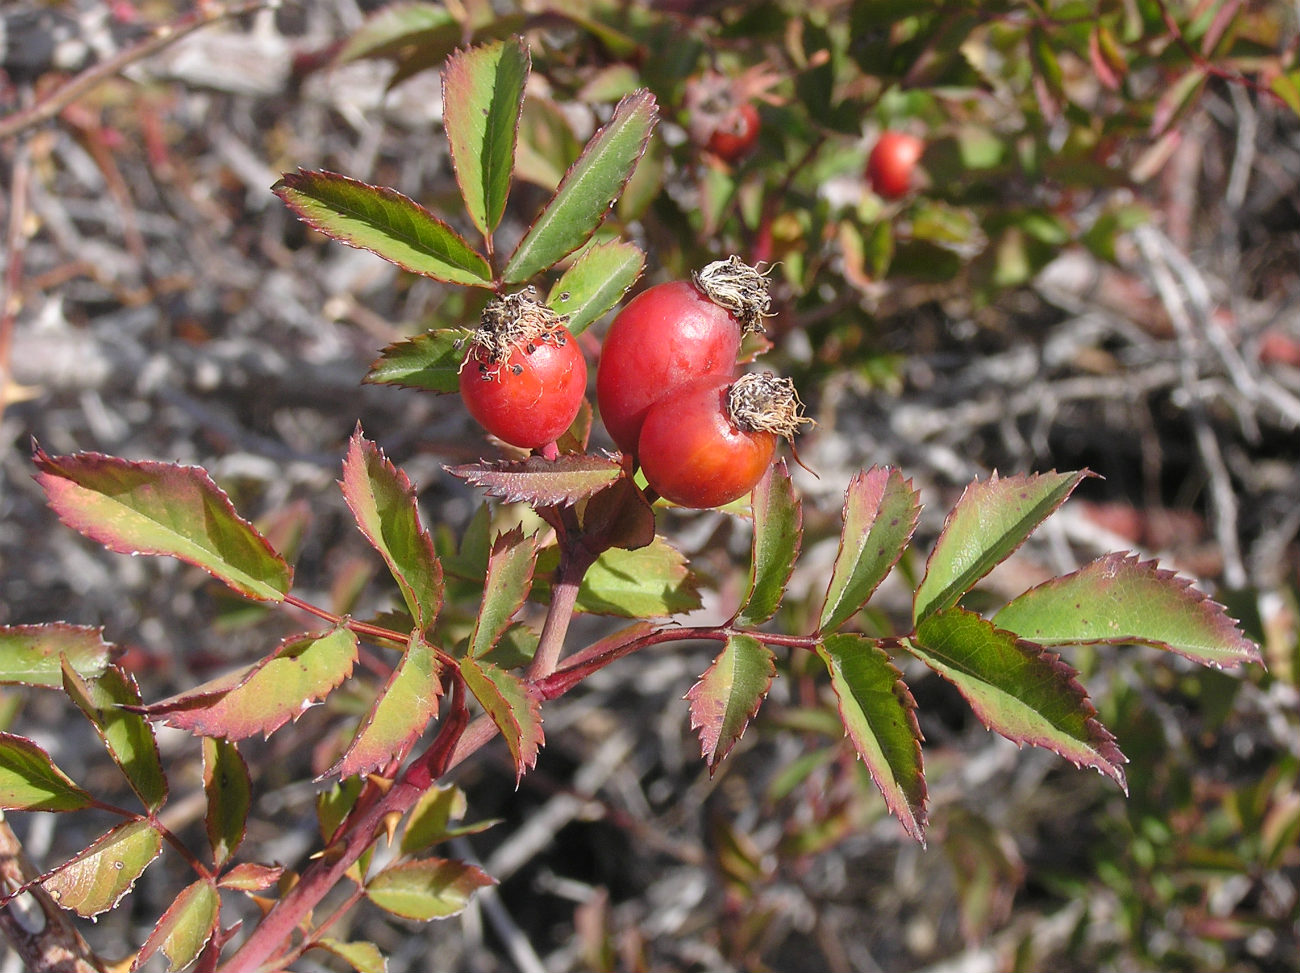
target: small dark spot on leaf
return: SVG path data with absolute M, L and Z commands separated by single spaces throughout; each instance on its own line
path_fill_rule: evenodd
M 571 298 L 571 292 L 565 291 L 559 295 L 558 300 L 561 302 L 568 302 Z

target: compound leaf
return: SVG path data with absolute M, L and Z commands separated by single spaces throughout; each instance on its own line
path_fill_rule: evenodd
M 214 864 L 219 867 L 231 859 L 245 837 L 247 817 L 251 804 L 251 781 L 247 765 L 233 741 L 217 737 L 204 737 L 202 742 L 203 778 L 206 801 L 205 826 Z
M 199 880 L 186 887 L 165 911 L 133 961 L 131 969 L 137 970 L 160 949 L 167 958 L 169 970 L 178 971 L 189 965 L 209 941 L 216 930 L 220 911 L 220 899 L 216 888 L 209 880 Z
M 152 727 L 139 713 L 123 707 L 140 707 L 140 692 L 133 678 L 117 666 L 110 666 L 97 678 L 85 681 L 65 659 L 63 674 L 65 692 L 89 719 L 115 762 L 140 800 L 152 811 L 158 810 L 167 798 L 168 784 Z
M 457 392 L 459 387 L 459 372 L 468 350 L 468 339 L 471 332 L 464 329 L 436 329 L 414 337 L 396 342 L 384 348 L 378 359 L 371 364 L 369 371 L 363 381 L 370 384 L 387 384 L 444 394 Z
M 1147 645 L 1173 652 L 1200 664 L 1220 668 L 1233 668 L 1244 662 L 1262 662 L 1257 645 L 1245 637 L 1223 608 L 1174 572 L 1159 568 L 1155 561 L 1142 561 L 1135 555 L 1111 553 L 1066 576 L 1050 580 L 1018 596 L 994 617 L 997 624 L 1035 642 L 1047 645 L 1098 643 Z
M 555 459 L 533 456 L 517 461 L 485 461 L 475 464 L 444 467 L 448 472 L 485 491 L 489 495 L 508 502 L 523 502 L 535 506 L 570 506 L 608 487 L 622 475 L 622 467 L 617 461 L 604 457 L 579 453 L 561 455 Z
M 957 688 L 983 724 L 1016 743 L 1045 747 L 1077 765 L 1093 767 L 1125 788 L 1124 757 L 1110 732 L 1095 718 L 1096 710 L 1076 678 L 1076 671 L 1040 646 L 1024 640 L 967 610 L 956 608 L 926 617 L 906 644 L 909 650 Z
M 888 807 L 916 841 L 924 841 L 927 791 L 922 764 L 921 736 L 914 699 L 888 654 L 864 637 L 851 634 L 830 635 L 815 649 L 828 668 L 845 731 L 884 797 Z
M 0 626 L 0 683 L 56 688 L 62 685 L 63 661 L 84 678 L 93 679 L 102 673 L 107 666 L 111 645 L 103 640 L 103 629 L 58 622 L 52 623 L 6 626 Z
M 367 883 L 364 893 L 372 902 L 389 912 L 406 918 L 425 921 L 453 916 L 463 911 L 475 890 L 497 884 L 495 880 L 475 866 L 452 860 L 433 858 L 393 865 L 378 874 Z
M 566 173 L 555 193 L 508 260 L 504 273 L 505 281 L 513 283 L 526 281 L 550 267 L 583 244 L 603 221 L 629 178 L 644 150 L 657 117 L 657 108 L 653 95 L 644 89 L 623 98 L 616 107 L 610 121 L 595 134 Z
M 272 189 L 305 224 L 342 243 L 369 251 L 409 272 L 448 282 L 481 287 L 491 287 L 492 271 L 485 258 L 471 247 L 454 229 L 423 207 L 391 188 L 373 186 L 332 172 L 300 170 L 296 173 L 285 173 Z
M 267 736 L 325 697 L 351 674 L 359 648 L 355 634 L 341 625 L 323 635 L 298 635 L 284 639 L 274 653 L 257 663 L 145 708 L 146 714 L 197 735 L 241 739 L 259 732 Z
M 642 273 L 645 261 L 645 253 L 632 243 L 620 240 L 611 240 L 587 245 L 549 291 L 547 303 L 552 310 L 566 316 L 566 326 L 573 335 L 579 334 L 617 304 Z
M 136 820 L 113 828 L 78 855 L 46 876 L 42 881 L 44 888 L 59 905 L 72 910 L 84 917 L 90 917 L 112 909 L 131 888 L 144 870 L 161 852 L 162 834 L 147 820 Z
M 691 727 L 699 731 L 703 755 L 712 773 L 740 738 L 768 692 L 775 674 L 774 653 L 751 635 L 731 635 L 723 650 L 684 698 L 690 702 Z
M 384 766 L 395 756 L 401 756 L 437 714 L 439 698 L 442 692 L 439 662 L 432 649 L 418 632 L 413 632 L 402 660 L 393 672 L 343 756 L 327 774 L 343 777 L 366 773 Z
M 118 553 L 169 555 L 199 567 L 250 599 L 279 602 L 290 587 L 291 569 L 252 524 L 239 517 L 229 499 L 202 468 L 147 461 L 131 462 L 94 452 L 52 457 L 38 447 L 35 454 L 36 476 L 58 518 L 74 529 Z
M 925 575 L 915 594 L 914 620 L 918 623 L 935 613 L 953 607 L 970 588 L 1017 548 L 1047 517 L 1059 507 L 1085 476 L 1086 472 L 1053 473 L 998 478 L 996 472 L 989 480 L 972 482 L 966 489 L 949 515 L 927 563 Z
M 920 510 L 917 493 L 897 469 L 874 467 L 854 475 L 846 491 L 841 538 L 820 616 L 819 631 L 832 632 L 849 619 L 865 604 L 905 550 L 915 528 Z
M 470 642 L 469 654 L 476 658 L 489 651 L 496 643 L 526 599 L 531 587 L 537 556 L 535 536 L 525 536 L 520 526 L 498 536 L 493 545 L 488 564 L 481 607 Z
M 538 751 L 544 740 L 540 707 L 537 699 L 531 695 L 522 680 L 512 673 L 468 656 L 460 659 L 460 670 L 466 686 L 475 697 L 501 733 L 511 754 L 519 778 L 535 764 Z
M 462 50 L 448 58 L 442 74 L 443 96 L 443 123 L 449 142 L 456 178 L 471 219 L 486 237 L 500 224 L 509 191 L 520 112 L 531 62 L 528 47 L 521 37 L 508 40 Z
M 754 524 L 751 565 L 748 591 L 736 616 L 740 626 L 757 626 L 770 619 L 778 609 L 800 550 L 802 538 L 802 506 L 795 493 L 783 459 L 769 469 L 751 492 Z
M 420 521 L 415 489 L 404 472 L 394 466 L 377 446 L 364 438 L 358 424 L 345 459 L 342 486 L 345 499 L 363 533 L 384 559 L 402 594 L 408 610 L 421 630 L 426 631 L 433 625 L 442 604 L 443 574 L 431 537 Z
M 58 768 L 46 752 L 31 740 L 8 733 L 0 733 L 0 809 L 11 810 L 72 811 L 91 806 L 93 798 L 79 787 Z

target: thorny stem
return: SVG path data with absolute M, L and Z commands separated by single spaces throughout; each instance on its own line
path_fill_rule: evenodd
M 452 764 L 453 748 L 465 733 L 468 714 L 460 681 L 452 683 L 452 707 L 431 744 L 407 769 L 382 799 L 360 813 L 347 829 L 345 834 L 306 869 L 297 885 L 275 904 L 249 936 L 221 968 L 224 973 L 253 973 L 279 958 L 299 925 L 346 874 L 367 849 L 388 815 L 405 813 Z
M 557 580 L 552 589 L 550 605 L 535 654 L 527 673 L 528 682 L 537 682 L 554 672 L 559 660 L 568 626 L 573 615 L 581 583 L 586 572 L 596 558 L 580 541 L 562 553 Z
M 408 636 L 387 628 L 355 620 L 345 616 L 339 616 L 295 596 L 286 594 L 283 600 L 284 604 L 294 607 L 327 621 L 335 625 L 342 625 L 359 635 L 395 643 L 404 646 L 409 640 Z

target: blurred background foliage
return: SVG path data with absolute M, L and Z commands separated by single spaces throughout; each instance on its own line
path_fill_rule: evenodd
M 204 585 L 167 568 L 128 566 L 47 535 L 51 521 L 25 483 L 27 442 L 211 462 L 240 505 L 255 497 L 303 552 L 299 583 L 332 590 L 336 611 L 366 604 L 369 576 L 335 511 L 304 512 L 327 488 L 357 416 L 419 483 L 430 521 L 460 530 L 477 507 L 439 468 L 484 450 L 455 407 L 357 383 L 380 347 L 402 335 L 474 320 L 483 297 L 407 276 L 309 233 L 280 210 L 268 188 L 281 170 L 329 167 L 455 213 L 456 190 L 438 124 L 437 68 L 458 45 L 524 33 L 534 56 L 506 232 L 518 235 L 620 96 L 647 86 L 662 106 L 659 132 L 604 232 L 625 234 L 648 252 L 646 283 L 680 276 L 730 252 L 774 267 L 769 362 L 795 377 L 820 427 L 800 452 L 822 480 L 805 477 L 807 540 L 785 617 L 793 626 L 816 604 L 835 545 L 841 489 L 852 469 L 897 464 L 921 487 L 930 538 L 961 485 L 986 471 L 1087 467 L 1097 472 L 1040 540 L 989 580 L 989 603 L 1106 550 L 1137 549 L 1201 579 L 1263 645 L 1269 668 L 1220 675 L 1131 647 L 1071 655 L 1129 760 L 1127 798 L 1095 776 L 989 736 L 945 683 L 914 672 L 933 798 L 930 848 L 911 847 L 843 740 L 830 697 L 795 658 L 748 736 L 711 781 L 698 760 L 680 697 L 708 661 L 701 652 L 629 661 L 547 716 L 548 750 L 517 794 L 504 761 L 465 768 L 472 817 L 504 819 L 472 845 L 502 882 L 498 914 L 455 927 L 366 929 L 403 970 L 434 960 L 473 969 L 598 969 L 1271 970 L 1300 968 L 1300 432 L 1300 74 L 1295 6 L 1272 0 L 1122 0 L 959 3 L 940 0 L 335 2 L 269 8 L 215 23 L 67 104 L 52 127 L 25 129 L 3 143 L 10 211 L 24 216 L 5 251 L 22 309 L 7 314 L 2 622 L 40 621 L 80 612 L 118 637 L 137 630 L 146 698 L 233 659 L 254 635 L 231 613 L 215 633 L 194 633 L 193 617 L 223 610 Z M 748 541 L 731 519 L 706 514 L 660 524 L 691 557 L 715 615 L 733 604 Z M 141 3 L 22 4 L 1 14 L 14 30 L 23 12 L 105 24 L 120 50 L 189 7 Z M 864 177 L 870 150 L 884 130 L 909 132 L 925 144 L 910 192 L 886 199 Z M 16 114 L 66 81 L 66 69 L 19 66 L 9 48 L 4 109 Z M 310 796 L 276 791 L 312 753 L 272 740 L 260 786 L 307 819 Z M 709 151 L 710 135 L 745 104 L 758 108 L 758 139 L 734 160 Z M 909 606 L 886 587 L 862 626 L 884 632 Z M 303 721 L 322 734 L 316 763 L 340 733 L 333 711 Z M 290 858 L 296 842 L 267 833 L 253 836 Z M 554 841 L 528 837 L 538 817 L 553 822 Z M 167 889 L 141 885 L 139 915 Z M 472 613 L 476 592 L 453 592 Z

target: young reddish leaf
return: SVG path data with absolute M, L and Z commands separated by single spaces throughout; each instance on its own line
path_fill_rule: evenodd
M 111 645 L 103 640 L 103 629 L 60 623 L 0 626 L 0 683 L 56 688 L 62 685 L 61 658 L 84 678 L 95 678 L 106 669 Z
M 591 547 L 598 550 L 607 550 L 612 547 L 635 551 L 652 544 L 656 536 L 654 509 L 633 478 L 623 477 L 591 497 L 578 511 L 579 521 Z
M 96 680 L 84 680 L 64 659 L 64 691 L 90 720 L 112 758 L 144 805 L 151 811 L 157 811 L 167 798 L 168 784 L 152 727 L 142 716 L 123 707 L 139 707 L 142 698 L 132 676 L 115 666 L 108 667 Z
M 694 610 L 701 606 L 699 591 L 685 557 L 661 537 L 656 536 L 651 544 L 634 550 L 612 548 L 602 553 L 583 578 L 576 606 L 579 611 L 633 618 L 668 616 Z
M 137 970 L 160 949 L 169 961 L 168 970 L 177 971 L 189 965 L 209 941 L 216 929 L 220 910 L 220 899 L 216 887 L 208 880 L 199 880 L 184 889 L 162 915 L 131 964 L 131 970 Z
M 528 596 L 534 574 L 537 553 L 535 536 L 525 536 L 520 526 L 498 536 L 493 545 L 484 582 L 484 594 L 469 648 L 469 656 L 480 657 L 494 646 Z
M 1096 643 L 1148 645 L 1175 653 L 1198 663 L 1217 668 L 1235 668 L 1243 662 L 1263 662 L 1257 645 L 1245 637 L 1223 608 L 1172 571 L 1160 569 L 1155 561 L 1141 561 L 1137 556 L 1113 552 L 1071 574 L 1045 582 L 1014 599 L 994 619 L 997 625 L 1043 645 Z
M 657 108 L 653 95 L 643 89 L 621 100 L 608 123 L 595 134 L 566 173 L 554 195 L 520 242 L 507 262 L 503 277 L 510 283 L 524 282 L 550 267 L 583 244 L 598 228 L 630 177 L 647 143 L 657 117 Z
M 0 810 L 74 811 L 90 806 L 93 802 L 92 797 L 80 788 L 57 767 L 47 753 L 35 743 L 21 736 L 0 732 Z
M 502 734 L 514 762 L 518 779 L 535 764 L 538 751 L 544 741 L 539 703 L 519 678 L 513 674 L 470 657 L 460 659 L 460 670 L 466 686 L 475 697 Z
M 469 332 L 462 329 L 438 329 L 390 344 L 371 365 L 368 373 L 363 381 L 370 384 L 388 384 L 442 394 L 456 393 L 459 388 L 459 373 L 467 353 Z
M 205 828 L 215 866 L 220 867 L 232 858 L 245 837 L 247 817 L 251 803 L 251 780 L 247 766 L 235 743 L 221 737 L 204 737 L 202 741 L 203 777 L 206 801 Z
M 690 702 L 691 728 L 699 731 L 703 755 L 712 774 L 740 738 L 768 692 L 775 674 L 774 653 L 751 635 L 731 635 L 723 650 L 684 698 Z
M 229 499 L 202 468 L 146 461 L 132 462 L 91 452 L 52 457 L 38 447 L 35 454 L 36 478 L 46 492 L 49 503 L 64 523 L 117 553 L 170 555 L 201 568 L 250 599 L 280 602 L 291 583 L 291 569 L 250 523 L 239 517 Z
M 748 627 L 759 625 L 771 618 L 778 609 L 801 547 L 802 535 L 802 506 L 795 493 L 783 459 L 767 470 L 752 492 L 752 504 L 754 523 L 749 588 L 736 616 L 740 625 Z
M 392 865 L 366 883 L 365 894 L 372 902 L 389 912 L 406 918 L 425 921 L 450 917 L 459 914 L 467 905 L 471 896 L 476 890 L 496 884 L 495 880 L 475 866 L 452 860 L 433 858 Z
M 855 614 L 868 600 L 901 556 L 915 529 L 920 510 L 917 493 L 897 469 L 874 467 L 867 471 L 855 474 L 846 490 L 840 543 L 820 615 L 819 632 L 834 631 Z
M 161 853 L 162 835 L 148 820 L 136 820 L 113 828 L 78 855 L 43 878 L 42 885 L 58 904 L 85 917 L 94 916 L 113 908 L 132 887 L 142 872 Z
M 363 533 L 384 559 L 401 591 L 408 610 L 421 630 L 427 631 L 433 624 L 442 605 L 443 587 L 442 570 L 430 536 L 420 521 L 415 489 L 404 472 L 393 465 L 376 445 L 365 439 L 358 424 L 345 459 L 342 486 L 345 499 Z
M 531 62 L 528 47 L 522 38 L 518 37 L 456 52 L 447 61 L 442 72 L 443 98 L 443 123 L 449 141 L 454 170 L 469 215 L 486 238 L 496 229 L 503 214 L 510 185 L 520 111 Z
M 359 973 L 386 973 L 387 965 L 383 954 L 375 944 L 367 941 L 357 941 L 345 942 L 329 938 L 320 938 L 310 948 L 321 949 L 330 952 L 344 961 Z
M 144 708 L 147 715 L 198 735 L 241 739 L 260 732 L 266 737 L 328 694 L 350 675 L 357 656 L 357 637 L 346 628 L 339 627 L 323 635 L 302 635 L 285 638 L 274 653 L 249 667 Z
M 471 247 L 454 229 L 423 207 L 393 189 L 373 186 L 332 172 L 300 170 L 296 173 L 285 173 L 272 189 L 301 220 L 320 232 L 347 245 L 370 251 L 407 271 L 450 283 L 491 287 L 492 271 L 485 258 Z
M 1090 33 L 1088 46 L 1089 58 L 1095 76 L 1105 87 L 1112 91 L 1120 90 L 1121 77 L 1126 71 L 1126 66 L 1122 62 L 1116 63 L 1112 56 L 1118 52 L 1114 39 L 1102 24 L 1096 23 Z
M 828 668 L 845 730 L 892 812 L 916 841 L 924 842 L 927 790 L 923 770 L 920 730 L 915 713 L 916 704 L 900 673 L 886 653 L 864 637 L 848 633 L 829 636 L 815 648 Z
M 570 506 L 608 487 L 622 476 L 622 467 L 615 460 L 594 455 L 570 454 L 551 460 L 534 455 L 520 461 L 485 461 L 475 464 L 443 467 L 446 471 L 484 490 L 489 495 L 511 503 L 521 502 L 536 506 Z
M 441 3 L 409 2 L 396 2 L 387 5 L 372 15 L 351 35 L 335 57 L 336 63 L 341 64 L 364 58 L 380 58 L 395 57 L 417 48 L 422 50 L 438 46 L 448 54 L 460 39 L 462 30 L 460 25 Z
M 1054 473 L 999 478 L 994 473 L 987 482 L 974 481 L 968 486 L 949 515 L 927 563 L 925 576 L 915 594 L 913 618 L 918 623 L 933 614 L 953 607 L 965 593 L 994 567 L 1019 547 L 1042 522 L 1061 505 L 1087 473 Z
M 260 891 L 268 888 L 276 883 L 284 872 L 284 867 L 276 865 L 267 865 L 254 862 L 245 862 L 234 866 L 222 876 L 218 882 L 218 887 L 244 891 Z
M 617 304 L 641 274 L 645 264 L 645 255 L 635 244 L 615 239 L 586 246 L 551 289 L 547 299 L 548 306 L 566 317 L 566 326 L 573 335 L 579 334 Z
M 1192 66 L 1179 78 L 1164 88 L 1164 92 L 1158 99 L 1153 109 L 1149 131 L 1152 137 L 1168 133 L 1175 127 L 1178 120 L 1194 105 L 1200 102 L 1199 96 L 1210 75 L 1208 67 Z
M 413 632 L 403 658 L 390 677 L 341 759 L 325 774 L 343 777 L 366 773 L 383 766 L 394 756 L 400 756 L 438 714 L 438 698 L 442 693 L 440 664 L 432 649 L 418 632 Z
M 1014 742 L 1045 747 L 1077 765 L 1093 767 L 1127 789 L 1122 765 L 1126 760 L 1109 731 L 1095 718 L 1096 710 L 1076 678 L 1077 673 L 1056 655 L 1001 628 L 973 613 L 957 607 L 925 618 L 906 644 L 909 650 L 957 688 L 983 724 Z

